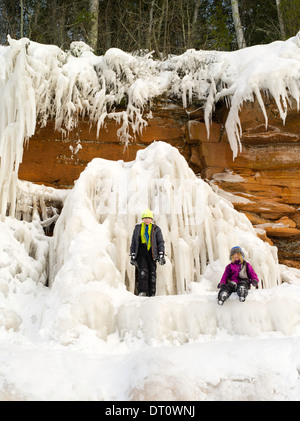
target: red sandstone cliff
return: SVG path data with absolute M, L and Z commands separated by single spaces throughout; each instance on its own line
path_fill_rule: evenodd
M 300 268 L 300 117 L 295 103 L 291 106 L 284 126 L 275 103 L 265 99 L 265 105 L 268 117 L 267 129 L 261 109 L 257 103 L 245 103 L 240 115 L 243 133 L 241 141 L 243 149 L 234 161 L 224 128 L 228 109 L 223 105 L 216 110 L 208 139 L 203 116 L 201 110 L 192 109 L 186 110 L 170 102 L 158 101 L 152 111 L 153 117 L 143 132 L 125 149 L 118 139 L 117 132 L 118 127 L 115 122 L 109 121 L 97 137 L 95 127 L 91 127 L 87 119 L 82 120 L 76 129 L 64 137 L 54 130 L 54 123 L 49 121 L 45 128 L 38 128 L 34 136 L 30 139 L 28 147 L 24 152 L 23 161 L 19 170 L 19 178 L 25 180 L 58 188 L 71 188 L 85 166 L 95 157 L 101 157 L 106 159 L 130 161 L 135 159 L 137 150 L 144 148 L 155 140 L 165 141 L 176 147 L 186 159 L 192 169 L 217 188 L 234 195 L 232 201 L 237 210 L 245 213 L 257 230 L 259 236 L 277 246 L 280 262 Z M 224 172 L 232 177 L 215 176 Z

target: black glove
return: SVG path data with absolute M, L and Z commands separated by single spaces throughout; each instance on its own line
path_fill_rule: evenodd
M 164 255 L 164 253 L 160 252 L 159 254 L 159 258 L 158 261 L 160 265 L 164 265 L 166 262 Z
M 130 264 L 135 265 L 136 265 L 136 260 L 135 253 L 132 253 L 131 256 Z
M 250 281 L 253 286 L 257 289 L 258 287 L 258 281 L 255 279 L 253 279 Z

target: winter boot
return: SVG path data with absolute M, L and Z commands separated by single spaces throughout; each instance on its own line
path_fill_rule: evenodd
M 241 302 L 245 302 L 246 298 L 248 294 L 248 287 L 247 282 L 241 281 L 238 285 L 237 290 L 237 294 L 239 297 L 239 301 Z
M 142 294 L 145 296 L 149 295 L 148 294 L 148 270 L 143 268 L 139 271 L 138 284 L 138 294 L 139 296 Z
M 228 299 L 230 294 L 229 293 L 226 288 L 225 286 L 225 288 L 221 288 L 220 292 L 219 290 L 218 299 L 218 303 L 219 305 L 223 305 L 226 300 Z
M 153 271 L 151 272 L 150 273 L 149 291 L 149 296 L 155 296 L 156 292 L 156 273 L 157 272 Z
M 236 289 L 236 285 L 234 282 L 233 284 L 229 283 L 225 285 L 222 285 L 221 287 L 218 296 L 218 303 L 219 305 L 223 305 L 224 303 Z

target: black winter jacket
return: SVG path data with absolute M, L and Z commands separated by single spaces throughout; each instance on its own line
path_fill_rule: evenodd
M 164 241 L 161 229 L 156 225 L 152 224 L 151 238 L 151 242 L 152 256 L 154 260 L 158 260 L 159 258 L 159 254 L 160 252 L 165 253 Z M 137 224 L 134 229 L 131 242 L 130 251 L 130 255 L 135 254 L 136 257 L 138 253 L 139 246 L 141 243 L 141 228 L 142 224 Z

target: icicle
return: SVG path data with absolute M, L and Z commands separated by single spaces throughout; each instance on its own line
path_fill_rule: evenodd
M 133 269 L 128 264 L 128 256 L 131 237 L 135 223 L 140 222 L 140 212 L 147 206 L 151 206 L 156 216 L 156 223 L 162 228 L 165 240 L 168 268 L 168 274 L 172 273 L 172 284 L 162 269 L 160 272 L 164 283 L 160 289 L 171 294 L 185 293 L 193 282 L 200 281 L 206 267 L 219 259 L 224 263 L 228 257 L 230 249 L 239 240 L 247 251 L 247 242 L 239 233 L 246 229 L 247 234 L 257 238 L 252 226 L 245 223 L 244 215 L 239 215 L 233 208 L 231 204 L 218 197 L 204 181 L 198 179 L 188 168 L 187 164 L 178 151 L 169 145 L 162 142 L 155 142 L 146 149 L 138 152 L 136 160 L 132 163 L 114 162 L 98 159 L 93 160 L 81 175 L 70 195 L 55 228 L 54 245 L 57 250 L 57 258 L 56 273 L 62 267 L 68 255 L 59 251 L 68 249 L 67 244 L 71 244 L 73 238 L 86 229 L 93 230 L 102 226 L 108 227 L 108 232 L 113 248 L 107 248 L 106 251 L 116 266 L 122 280 L 131 279 L 129 283 L 132 293 L 134 285 L 132 281 Z M 275 269 L 273 278 L 271 266 L 276 264 L 269 247 L 266 251 L 267 270 L 258 262 L 258 272 L 265 280 L 266 285 L 277 284 L 278 278 Z M 93 253 L 97 253 L 96 249 L 103 250 L 102 239 Z M 263 242 L 258 239 L 259 243 L 258 250 L 265 247 Z M 180 181 L 173 176 L 180 173 Z
M 10 205 L 11 216 L 15 211 L 14 199 L 15 191 L 15 176 L 22 161 L 23 147 L 34 133 L 37 121 L 44 127 L 49 119 L 55 120 L 55 128 L 63 133 L 73 129 L 76 125 L 80 115 L 89 116 L 91 123 L 97 124 L 97 135 L 109 117 L 121 125 L 117 133 L 125 146 L 148 125 L 144 112 L 151 119 L 151 104 L 153 99 L 162 95 L 179 98 L 185 108 L 196 99 L 204 110 L 206 128 L 209 135 L 212 113 L 216 103 L 223 98 L 230 108 L 225 126 L 234 159 L 242 149 L 242 129 L 238 114 L 244 101 L 253 101 L 255 93 L 267 123 L 267 116 L 261 93 L 265 92 L 275 100 L 284 123 L 291 100 L 295 100 L 299 109 L 300 76 L 299 51 L 299 32 L 294 38 L 265 45 L 260 45 L 233 52 L 203 51 L 190 50 L 179 56 L 175 56 L 163 61 L 154 61 L 150 55 L 138 57 L 113 48 L 100 57 L 95 56 L 89 47 L 81 42 L 72 44 L 69 52 L 64 52 L 56 46 L 45 46 L 32 42 L 25 38 L 17 41 L 8 37 L 9 46 L 0 48 L 0 157 L 1 161 L 0 178 L 1 219 L 3 219 Z M 125 99 L 126 109 L 119 112 L 115 110 L 115 105 L 123 103 Z M 185 213 L 180 223 L 184 223 L 190 204 L 184 203 Z
M 0 132 L 0 154 L 1 162 L 0 175 L 1 219 L 4 220 L 8 204 L 10 202 L 10 215 L 14 216 L 15 208 L 16 188 L 16 184 L 18 169 L 22 159 L 24 141 L 34 133 L 35 127 L 36 113 L 35 102 L 31 78 L 30 66 L 27 51 L 29 40 L 23 39 L 17 42 L 8 37 L 11 48 L 7 50 L 5 55 L 6 61 L 6 70 L 1 81 L 0 110 L 2 117 Z M 6 102 L 6 97 L 10 97 L 10 101 Z

